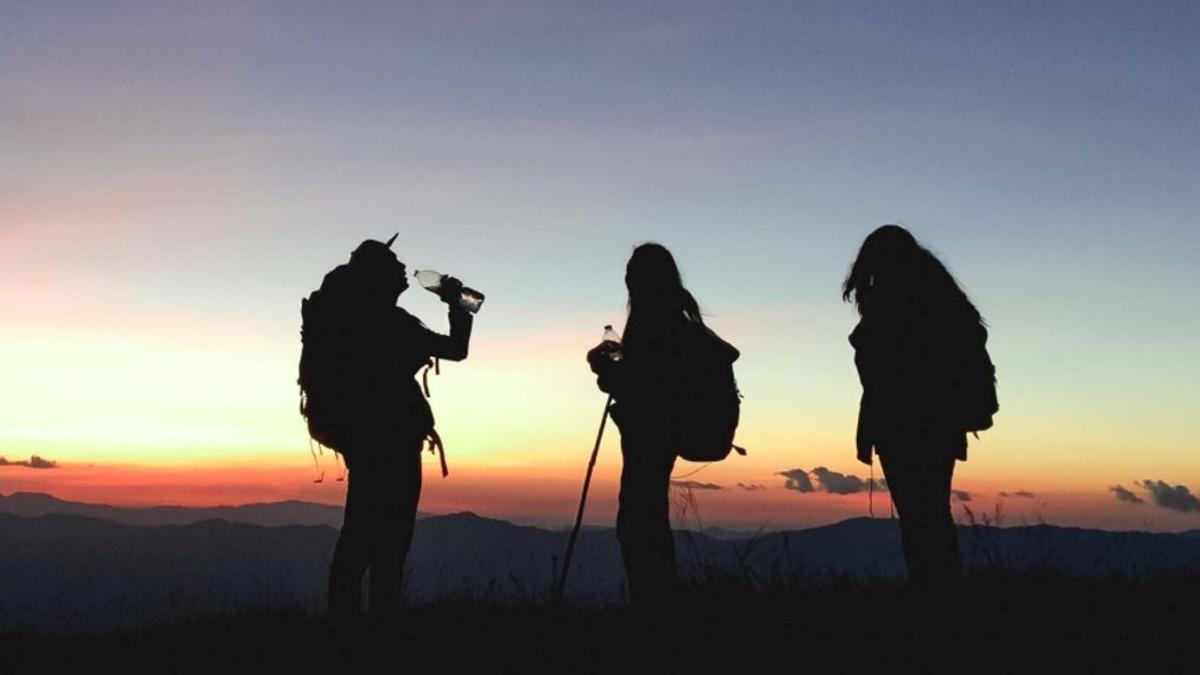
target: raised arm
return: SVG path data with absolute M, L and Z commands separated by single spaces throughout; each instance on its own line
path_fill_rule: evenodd
M 467 358 L 469 350 L 469 343 L 473 320 L 473 316 L 459 304 L 463 284 L 455 277 L 448 276 L 443 279 L 439 295 L 443 302 L 447 304 L 450 329 L 450 334 L 446 336 L 426 329 L 425 341 L 428 354 L 432 357 L 454 361 L 460 361 Z
M 460 361 L 467 358 L 469 350 L 469 344 L 473 321 L 472 314 L 452 304 L 448 313 L 450 329 L 449 335 L 443 335 L 424 327 L 424 340 L 426 349 L 431 357 L 453 361 Z

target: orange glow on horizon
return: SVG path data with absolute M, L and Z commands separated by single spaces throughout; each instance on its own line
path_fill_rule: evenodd
M 318 473 L 312 464 L 299 461 L 273 466 L 256 462 L 216 463 L 200 468 L 129 465 L 61 465 L 53 470 L 0 466 L 0 495 L 16 492 L 44 492 L 65 500 L 133 507 L 168 505 L 199 507 L 297 500 L 336 505 L 344 503 L 346 483 L 336 481 L 340 470 L 326 457 L 323 463 L 324 482 L 314 483 Z M 583 476 L 583 467 L 476 467 L 451 463 L 451 477 L 442 480 L 434 458 L 426 455 L 424 483 L 420 511 L 436 514 L 470 511 L 483 516 L 554 528 L 565 527 L 573 520 Z M 752 531 L 769 531 L 817 526 L 871 514 L 867 493 L 840 495 L 818 492 L 803 494 L 784 488 L 782 476 L 744 489 L 722 480 L 720 489 L 692 488 L 690 504 L 681 488 L 671 489 L 674 527 L 720 526 Z M 955 520 L 968 523 L 967 508 L 974 512 L 977 523 L 986 518 L 1003 525 L 1066 524 L 1117 529 L 1172 530 L 1195 528 L 1186 514 L 1173 514 L 1148 506 L 1120 509 L 1109 495 L 1088 491 L 1035 491 L 1033 497 L 1015 496 L 1002 497 L 990 485 L 961 480 L 954 488 L 973 494 L 970 502 L 953 501 Z M 585 520 L 591 525 L 613 526 L 615 515 L 619 466 L 599 466 L 593 481 Z M 885 491 L 873 494 L 874 517 L 889 517 L 891 503 Z M 706 486 L 705 472 L 687 479 Z

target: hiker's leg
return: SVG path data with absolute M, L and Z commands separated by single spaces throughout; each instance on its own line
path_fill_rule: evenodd
M 328 615 L 332 618 L 345 618 L 360 614 L 362 610 L 362 580 L 369 562 L 371 518 L 371 509 L 368 498 L 371 485 L 365 466 L 361 475 L 349 472 L 347 478 L 348 487 L 342 527 L 331 561 L 328 584 Z M 349 470 L 350 462 L 347 458 L 347 466 Z
M 617 530 L 625 565 L 631 602 L 635 604 L 651 604 L 667 599 L 673 594 L 676 584 L 675 552 L 669 517 L 669 482 L 675 459 L 663 437 L 644 434 L 622 434 L 623 464 L 621 478 Z
M 930 479 L 933 483 L 930 492 L 932 500 L 929 504 L 929 514 L 928 518 L 932 539 L 930 549 L 932 558 L 930 562 L 934 577 L 941 584 L 950 584 L 962 578 L 962 567 L 957 530 L 951 510 L 951 490 L 953 473 L 956 465 L 956 460 L 952 458 L 937 460 L 930 468 Z
M 916 585 L 926 587 L 946 584 L 961 576 L 957 534 L 950 510 L 950 488 L 955 459 L 925 458 L 917 454 L 925 448 L 907 447 L 888 449 L 879 453 L 885 476 L 899 516 L 907 570 L 910 579 Z
M 911 452 L 911 448 L 880 447 L 878 454 L 889 493 L 898 515 L 902 538 L 902 545 L 907 575 L 911 579 L 920 574 L 919 565 L 919 536 L 910 527 L 914 521 L 908 520 L 908 514 L 912 513 L 910 498 L 913 488 L 911 474 L 911 461 L 903 455 Z
M 400 609 L 403 599 L 403 572 L 414 529 L 421 487 L 421 467 L 420 444 L 411 447 L 395 448 L 387 463 L 388 479 L 384 498 L 381 502 L 380 522 L 372 557 L 369 590 L 369 610 L 373 616 L 383 617 L 393 615 Z

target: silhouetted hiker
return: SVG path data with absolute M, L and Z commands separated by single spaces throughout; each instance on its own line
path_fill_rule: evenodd
M 362 612 L 361 584 L 369 569 L 369 611 L 377 617 L 394 614 L 401 600 L 403 566 L 411 542 L 421 486 L 421 453 L 425 438 L 437 439 L 432 412 L 414 375 L 433 358 L 457 361 L 467 358 L 473 316 L 460 305 L 461 283 L 451 277 L 443 278 L 439 295 L 449 306 L 450 336 L 437 334 L 395 303 L 408 285 L 405 266 L 389 248 L 395 237 L 387 243 L 367 239 L 352 252 L 349 263 L 340 265 L 326 275 L 320 288 L 304 301 L 304 346 L 300 368 L 305 397 L 302 408 L 314 438 L 343 455 L 350 474 L 343 525 L 332 559 L 329 577 L 329 613 L 332 618 L 346 618 Z
M 878 455 L 899 516 L 908 575 L 916 586 L 942 586 L 960 577 L 961 571 L 957 535 L 950 510 L 951 482 L 956 460 L 966 460 L 967 432 L 989 428 L 996 405 L 993 368 L 985 348 L 987 332 L 980 314 L 941 262 L 900 226 L 885 225 L 867 236 L 843 286 L 843 300 L 855 302 L 861 318 L 850 337 L 863 390 L 856 433 L 857 459 L 870 465 L 873 451 Z
M 661 606 L 671 601 L 677 586 L 674 545 L 669 518 L 670 477 L 680 447 L 681 419 L 689 418 L 681 403 L 698 384 L 697 363 L 710 356 L 730 364 L 739 356 L 736 349 L 716 336 L 703 322 L 696 300 L 682 284 L 680 273 L 670 252 L 660 244 L 648 243 L 637 246 L 627 264 L 625 280 L 628 291 L 628 315 L 618 361 L 610 357 L 614 342 L 605 342 L 588 352 L 588 360 L 602 390 L 613 395 L 612 417 L 621 432 L 622 465 L 617 528 L 632 603 L 639 606 Z M 727 455 L 734 430 L 729 429 L 728 445 L 723 450 Z

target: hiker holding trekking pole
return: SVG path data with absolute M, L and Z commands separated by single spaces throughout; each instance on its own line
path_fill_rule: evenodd
M 328 611 L 331 618 L 341 621 L 362 614 L 362 582 L 369 569 L 368 605 L 372 618 L 394 617 L 401 606 L 402 572 L 412 538 L 421 486 L 421 452 L 426 442 L 442 453 L 431 409 L 416 375 L 442 359 L 459 362 L 467 357 L 473 318 L 484 298 L 452 277 L 422 272 L 416 278 L 448 305 L 449 335 L 437 333 L 395 304 L 409 285 L 406 267 L 390 248 L 395 236 L 386 243 L 367 239 L 353 251 L 347 264 L 340 265 L 326 275 L 320 288 L 302 302 L 301 407 L 313 439 L 343 456 L 349 472 L 344 521 L 329 570 Z M 442 473 L 448 473 L 442 455 Z
M 671 475 L 678 455 L 711 445 L 716 460 L 728 454 L 737 417 L 737 394 L 732 382 L 732 366 L 739 353 L 705 326 L 695 299 L 682 283 L 680 272 L 669 250 L 657 243 L 638 245 L 627 264 L 625 278 L 628 294 L 628 317 L 621 343 L 608 336 L 586 356 L 601 390 L 610 394 L 614 402 L 608 409 L 621 434 L 622 466 L 617 527 L 631 604 L 647 609 L 670 605 L 677 587 L 675 551 L 669 518 L 669 491 Z M 695 421 L 697 416 L 725 420 L 710 430 Z M 722 402 L 713 406 L 711 392 Z

